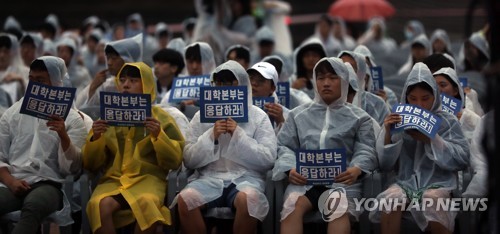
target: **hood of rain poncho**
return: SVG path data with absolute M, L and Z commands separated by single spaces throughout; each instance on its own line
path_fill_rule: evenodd
M 116 41 L 110 42 L 105 47 L 110 46 L 117 51 L 120 57 L 127 63 L 135 62 L 139 62 L 142 61 L 143 52 L 142 35 L 143 34 L 139 34 L 132 38 L 128 38 Z
M 185 42 L 182 38 L 178 37 L 179 38 L 175 38 L 169 41 L 166 48 L 172 49 L 175 50 L 181 54 L 184 59 L 184 48 L 186 47 L 186 43 Z
M 430 39 L 431 50 L 432 50 L 432 46 L 435 41 L 439 39 L 443 41 L 444 42 L 446 46 L 446 50 L 449 52 L 451 52 L 451 42 L 448 35 L 446 31 L 442 29 L 436 29 L 432 34 L 431 38 Z
M 21 25 L 18 20 L 14 17 L 12 16 L 8 16 L 5 21 L 3 28 L 5 30 L 14 29 L 18 29 L 16 30 L 22 31 L 22 29 Z
M 258 43 L 263 40 L 275 42 L 275 36 L 273 31 L 267 26 L 263 26 L 257 31 L 255 37 L 255 41 Z
M 373 67 L 377 66 L 376 65 L 375 60 L 371 51 L 364 45 L 358 45 L 354 50 L 353 52 L 357 53 L 364 56 L 366 60 L 367 59 L 368 59 Z M 367 71 L 368 73 L 368 70 Z
M 425 34 L 425 29 L 423 25 L 420 21 L 416 20 L 412 20 L 407 23 L 407 27 L 410 26 L 413 28 L 413 32 L 412 35 L 406 35 L 408 40 L 412 40 L 422 34 Z M 411 37 L 408 37 L 409 36 Z
M 10 39 L 11 43 L 10 53 L 11 61 L 9 66 L 13 67 L 17 67 L 24 66 L 24 64 L 20 55 L 20 45 L 18 41 L 17 37 L 11 34 L 5 33 L 0 33 L 0 37 L 7 37 Z M 5 77 L 0 77 L 0 79 L 3 79 Z M 28 77 L 22 77 L 25 79 Z
M 429 40 L 425 34 L 420 34 L 419 36 L 415 37 L 411 44 L 412 45 L 416 44 L 420 44 L 424 46 L 427 51 L 427 55 L 431 55 L 432 53 L 432 48 L 431 44 Z
M 50 14 L 45 18 L 45 22 L 51 24 L 56 30 L 55 34 L 55 38 L 57 38 L 61 31 L 61 29 L 58 18 L 55 14 Z
M 27 38 L 31 38 L 33 41 L 35 48 L 35 58 L 42 56 L 42 55 L 44 51 L 44 41 L 42 37 L 39 33 L 27 33 L 21 38 L 20 43 L 26 39 Z
M 295 74 L 302 74 L 306 72 L 302 62 L 302 58 L 305 51 L 311 49 L 321 52 L 320 57 L 322 58 L 326 57 L 326 51 L 321 41 L 317 38 L 312 38 L 306 41 L 294 51 L 294 70 Z
M 457 70 L 456 69 L 456 61 L 450 54 L 444 53 L 443 56 L 445 57 L 453 63 L 453 69 Z
M 339 59 L 342 55 L 346 54 L 352 57 L 356 62 L 357 68 L 354 70 L 358 70 L 356 71 L 358 86 L 358 88 L 363 91 L 365 90 L 365 77 L 367 73 L 367 71 L 366 60 L 364 56 L 358 53 L 353 52 L 349 51 L 341 51 L 338 56 Z
M 52 56 L 43 56 L 38 58 L 35 60 L 39 60 L 43 61 L 47 69 L 48 73 L 50 77 L 51 83 L 52 86 L 63 87 L 64 80 L 70 79 L 69 78 L 64 60 L 58 57 Z
M 79 55 L 79 51 L 78 46 L 74 39 L 73 39 L 69 37 L 63 37 L 58 41 L 57 45 L 57 49 L 58 48 L 62 46 L 66 46 L 72 49 L 73 51 L 73 52 L 72 56 L 68 65 L 68 69 L 71 69 L 77 65 L 77 59 Z
M 208 44 L 204 42 L 196 42 L 187 46 L 182 54 L 183 54 L 185 58 L 185 51 L 189 48 L 198 44 L 200 49 L 201 60 L 202 68 L 202 73 L 206 75 L 207 74 L 211 74 L 214 70 L 216 66 L 213 51 L 209 44 Z M 187 64 L 187 61 L 185 61 L 185 64 Z
M 56 46 L 55 45 L 53 41 L 49 39 L 44 39 L 43 42 L 43 54 L 45 55 L 49 55 L 56 56 L 57 54 Z
M 357 92 L 359 91 L 358 80 L 357 81 L 357 76 L 351 64 L 347 62 L 344 62 L 345 65 L 348 71 L 349 79 L 349 85 L 351 88 Z
M 125 63 L 123 66 L 120 70 L 115 78 L 115 84 L 118 89 L 119 85 L 119 78 L 122 71 L 124 67 L 128 65 L 131 66 L 138 68 L 140 70 L 142 86 L 143 88 L 143 94 L 150 94 L 151 96 L 151 100 L 153 103 L 156 99 L 156 85 L 152 70 L 148 65 L 142 62 L 134 62 L 132 63 Z
M 446 68 L 442 68 L 433 74 L 434 76 L 439 75 L 443 75 L 447 77 L 458 87 L 459 93 L 462 103 L 462 108 L 466 107 L 465 106 L 465 97 L 464 93 L 463 88 L 462 88 L 456 72 L 454 69 L 447 67 Z
M 343 105 L 347 101 L 347 97 L 349 84 L 349 74 L 348 70 L 342 60 L 338 58 L 331 57 L 329 58 L 324 58 L 320 59 L 314 68 L 313 73 L 313 81 L 312 79 L 315 94 L 314 101 L 315 102 L 323 105 L 327 105 L 326 104 L 321 97 L 319 93 L 316 81 L 316 69 L 317 65 L 324 61 L 326 61 L 329 63 L 341 80 L 341 95 L 338 99 L 333 101 L 329 106 L 331 107 Z
M 87 25 L 96 26 L 99 22 L 100 21 L 98 17 L 94 15 L 88 17 L 83 21 L 82 25 L 85 26 Z
M 283 58 L 279 55 L 271 55 L 263 58 L 261 61 L 267 62 L 270 59 L 277 59 L 282 65 L 281 73 L 277 75 L 279 75 L 279 81 L 282 82 L 287 82 L 292 73 L 292 66 L 289 61 L 285 58 Z M 289 62 L 284 62 L 287 61 Z
M 98 43 L 104 36 L 104 35 L 102 31 L 100 31 L 102 30 L 97 28 L 92 30 L 89 36 L 94 38 Z
M 386 24 L 384 19 L 380 17 L 375 17 L 371 19 L 370 19 L 367 30 L 371 30 L 374 25 L 379 25 L 381 29 L 382 38 L 383 37 L 384 37 L 386 30 Z
M 224 60 L 227 60 L 228 57 L 230 52 L 235 49 L 240 48 L 244 49 L 244 50 L 248 51 L 249 55 L 250 53 L 250 49 L 247 47 L 243 45 L 238 44 L 236 45 L 231 46 L 225 51 L 224 56 L 225 54 Z
M 126 22 L 127 22 L 126 28 L 125 31 L 125 38 L 130 38 L 142 33 L 144 29 L 144 23 L 141 14 L 137 13 L 135 13 L 130 15 L 129 15 Z M 131 29 L 129 26 L 130 22 L 133 22 L 131 21 L 136 21 L 139 23 L 140 27 L 139 29 Z
M 434 101 L 432 107 L 430 111 L 435 112 L 441 109 L 441 100 L 438 87 L 434 77 L 428 67 L 423 63 L 419 62 L 414 65 L 411 71 L 408 76 L 401 95 L 400 103 L 404 104 L 408 104 L 406 97 L 407 88 L 412 85 L 419 83 L 424 82 L 430 86 L 433 90 Z
M 487 41 L 484 37 L 480 32 L 475 32 L 477 33 L 473 33 L 468 40 L 470 41 L 472 45 L 473 45 L 479 50 L 490 60 L 490 52 L 489 45 Z
M 235 61 L 231 60 L 228 61 L 220 65 L 211 73 L 210 78 L 211 82 L 214 82 L 214 76 L 213 78 L 214 73 L 217 73 L 224 70 L 228 70 L 228 71 L 232 72 L 238 81 L 238 86 L 246 86 L 248 95 L 248 105 L 249 107 L 253 105 L 252 98 L 252 90 L 249 77 L 246 71 L 240 64 Z
M 171 34 L 170 32 L 167 24 L 163 22 L 160 22 L 156 24 L 155 29 L 155 38 L 158 39 L 159 39 L 160 35 L 160 33 L 165 32 L 167 32 L 169 40 L 171 38 Z

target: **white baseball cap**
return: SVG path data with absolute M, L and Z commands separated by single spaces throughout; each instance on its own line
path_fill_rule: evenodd
M 274 85 L 277 86 L 278 80 L 278 74 L 276 68 L 271 64 L 267 62 L 259 62 L 255 64 L 252 67 L 246 71 L 248 72 L 254 70 L 264 77 L 265 78 L 273 81 Z

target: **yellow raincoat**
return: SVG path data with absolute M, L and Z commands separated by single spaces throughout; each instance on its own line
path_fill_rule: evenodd
M 156 139 L 149 134 L 145 133 L 145 127 L 118 127 L 110 126 L 104 134 L 96 141 L 90 141 L 94 131 L 90 131 L 85 144 L 82 149 L 84 169 L 95 172 L 100 170 L 104 173 L 92 195 L 87 207 L 87 212 L 93 233 L 101 226 L 101 219 L 99 209 L 99 203 L 103 198 L 121 194 L 130 206 L 131 210 L 119 210 L 113 217 L 115 227 L 123 227 L 136 221 L 142 231 L 158 221 L 167 225 L 171 224 L 170 210 L 163 204 L 167 188 L 166 176 L 169 170 L 178 168 L 182 161 L 182 155 L 184 144 L 184 139 L 173 118 L 159 107 L 152 106 L 152 116 L 160 121 L 162 130 Z M 143 93 L 151 94 L 151 99 L 155 100 L 156 94 L 154 80 L 151 70 L 145 63 L 126 63 L 140 69 L 143 87 Z M 116 77 L 116 83 L 120 76 L 121 70 Z

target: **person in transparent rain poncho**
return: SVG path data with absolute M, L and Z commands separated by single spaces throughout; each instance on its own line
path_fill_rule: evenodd
M 65 61 L 68 71 L 69 79 L 65 81 L 65 87 L 72 87 L 76 88 L 76 96 L 90 83 L 92 79 L 86 67 L 79 65 L 77 60 L 79 56 L 79 49 L 77 43 L 73 38 L 67 37 L 62 37 L 57 44 L 57 55 Z
M 393 39 L 386 36 L 386 27 L 385 20 L 379 17 L 375 17 L 369 21 L 367 30 L 358 40 L 358 45 L 364 45 L 371 50 L 376 58 L 384 58 L 392 54 L 397 48 L 396 42 Z
M 416 63 L 409 75 L 402 92 L 401 103 L 415 105 L 428 111 L 442 119 L 442 123 L 438 127 L 436 136 L 432 139 L 415 129 L 406 130 L 399 133 L 390 133 L 391 126 L 402 121 L 400 114 L 392 113 L 386 117 L 383 128 L 377 139 L 376 149 L 378 153 L 380 168 L 384 170 L 396 170 L 397 174 L 395 178 L 396 182 L 376 197 L 379 199 L 398 199 L 393 202 L 394 206 L 382 206 L 369 214 L 371 222 L 380 222 L 382 233 L 399 233 L 403 209 L 408 210 L 416 223 L 422 231 L 428 229 L 433 233 L 452 233 L 454 228 L 454 220 L 457 212 L 438 209 L 437 205 L 438 199 L 450 198 L 452 190 L 457 189 L 457 171 L 462 170 L 469 165 L 469 145 L 463 133 L 459 122 L 456 117 L 442 110 L 439 90 L 432 74 L 424 63 Z M 405 207 L 411 202 L 427 206 L 419 210 L 414 206 Z M 433 202 L 422 203 L 423 199 L 433 200 Z
M 28 78 L 29 68 L 24 65 L 20 55 L 20 47 L 16 37 L 10 34 L 0 33 L 0 88 L 4 89 L 9 95 L 12 102 L 15 102 L 20 99 L 23 95 L 28 82 Z
M 67 175 L 75 175 L 81 172 L 81 158 L 80 149 L 85 141 L 86 130 L 84 122 L 76 110 L 70 108 L 66 121 L 58 116 L 52 116 L 50 120 L 44 120 L 20 113 L 22 98 L 6 111 L 0 120 L 0 216 L 13 211 L 21 210 L 21 217 L 14 229 L 13 233 L 36 233 L 43 220 L 48 217 L 59 225 L 64 226 L 73 223 L 70 204 L 62 189 L 62 185 Z M 33 61 L 30 67 L 29 77 L 30 81 L 37 82 L 56 87 L 62 87 L 67 75 L 65 64 L 62 59 L 51 56 L 44 56 Z
M 344 20 L 340 17 L 335 17 L 335 15 L 332 19 L 333 23 L 332 28 L 333 26 L 332 32 L 335 39 L 339 42 L 341 47 L 339 48 L 342 50 L 352 50 L 356 47 L 357 43 L 352 37 L 348 34 L 346 25 Z
M 354 103 L 359 103 L 359 107 L 364 110 L 381 125 L 383 124 L 385 118 L 389 113 L 389 109 L 385 103 L 383 99 L 374 94 L 370 92 L 365 91 L 366 78 L 367 68 L 365 60 L 363 56 L 357 53 L 347 51 L 343 51 L 337 56 L 345 62 L 349 62 L 353 68 L 356 73 L 357 77 L 358 89 L 354 98 Z
M 171 206 L 178 205 L 182 233 L 205 233 L 206 230 L 201 211 L 207 209 L 207 215 L 215 215 L 215 217 L 226 217 L 228 209 L 232 210 L 235 214 L 233 227 L 234 233 L 255 233 L 258 220 L 262 221 L 266 216 L 270 208 L 264 193 L 264 187 L 266 172 L 271 170 L 276 158 L 276 137 L 269 118 L 266 113 L 259 108 L 252 105 L 252 95 L 250 81 L 245 70 L 236 61 L 228 61 L 218 67 L 211 76 L 213 84 L 220 86 L 246 86 L 248 93 L 248 123 L 238 123 L 231 119 L 218 120 L 215 124 L 209 123 L 200 123 L 200 112 L 196 113 L 190 124 L 190 130 L 186 138 L 186 146 L 184 150 L 184 165 L 189 169 L 198 170 L 190 179 L 189 183 L 176 198 Z M 228 218 L 233 218 L 230 213 Z
M 377 66 L 377 65 L 373 56 L 371 52 L 367 47 L 363 45 L 358 45 L 353 52 L 363 55 L 365 57 L 367 66 L 367 74 L 366 72 L 367 78 L 365 88 L 365 90 L 371 92 L 372 90 L 373 84 L 373 80 L 370 69 Z M 374 93 L 383 99 L 388 107 L 390 108 L 394 105 L 398 103 L 397 97 L 393 90 L 388 87 L 384 85 L 383 90 L 381 89 Z
M 414 39 L 423 34 L 425 35 L 425 28 L 423 24 L 420 21 L 416 20 L 411 20 L 409 21 L 408 21 L 404 28 L 404 31 L 405 41 L 402 42 L 400 46 L 401 49 L 409 49 L 414 40 Z
M 21 57 L 23 61 L 26 66 L 29 66 L 33 60 L 43 55 L 43 43 L 44 45 L 43 39 L 40 34 L 36 33 L 27 33 L 19 40 L 20 46 L 20 51 Z
M 313 38 L 307 40 L 300 46 L 294 51 L 294 70 L 295 74 L 290 77 L 290 87 L 296 90 L 302 91 L 308 95 L 312 100 L 315 96 L 314 89 L 312 82 L 313 68 L 320 59 L 327 56 L 326 51 L 323 46 L 321 41 L 317 38 Z
M 76 107 L 80 108 L 98 106 L 100 105 L 100 92 L 118 92 L 114 79 L 114 78 L 118 72 L 125 63 L 142 61 L 142 33 L 134 37 L 106 43 L 105 49 L 107 68 L 98 72 L 90 84 L 82 90 L 76 99 Z
M 406 63 L 402 66 L 401 67 L 398 72 L 398 75 L 404 75 L 409 73 L 414 65 L 415 64 L 419 62 L 423 62 L 425 58 L 431 55 L 431 45 L 426 35 L 425 34 L 421 34 L 414 39 L 410 46 L 411 50 L 408 58 Z
M 452 56 L 452 51 L 451 42 L 449 37 L 446 31 L 442 29 L 436 29 L 431 35 L 430 42 L 432 49 L 432 53 L 434 54 L 436 53 L 445 54 L 445 53 Z
M 330 188 L 344 190 L 348 200 L 348 212 L 330 222 L 328 226 L 328 232 L 350 233 L 350 217 L 357 219 L 362 211 L 356 211 L 353 198 L 361 198 L 361 179 L 364 173 L 369 173 L 377 168 L 375 152 L 375 136 L 371 118 L 365 111 L 346 102 L 348 93 L 349 79 L 347 68 L 340 58 L 322 58 L 315 67 L 313 73 L 315 97 L 313 103 L 302 105 L 292 110 L 278 135 L 278 158 L 273 169 L 273 180 L 277 181 L 285 179 L 290 182 L 285 191 L 283 209 L 281 213 L 281 233 L 302 233 L 303 215 L 312 210 L 318 210 L 318 199 L 322 192 Z M 316 186 L 306 185 L 307 180 L 296 171 L 296 151 L 300 149 L 310 150 L 335 149 L 344 148 L 346 152 L 347 170 L 335 177 L 335 183 L 329 186 Z
M 343 48 L 340 42 L 334 37 L 333 28 L 333 21 L 331 17 L 326 14 L 322 14 L 316 24 L 314 34 L 309 38 L 315 38 L 320 40 L 326 51 L 327 57 L 332 57 L 338 54 Z
M 239 63 L 244 69 L 248 69 L 250 66 L 250 50 L 248 47 L 241 45 L 237 44 L 232 46 L 227 49 L 225 55 L 225 59 L 226 61 L 231 60 L 233 60 Z
M 88 69 L 89 72 L 91 77 L 95 77 L 95 76 L 98 71 L 99 67 L 96 66 L 95 61 L 98 55 L 97 54 L 97 47 L 99 43 L 104 36 L 101 30 L 99 29 L 93 29 L 86 38 L 84 47 L 82 46 L 80 54 L 81 54 L 81 58 L 83 61 L 84 66 Z

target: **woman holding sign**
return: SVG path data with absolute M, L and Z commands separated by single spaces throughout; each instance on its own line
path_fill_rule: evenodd
M 281 233 L 303 233 L 303 215 L 310 211 L 319 209 L 321 213 L 326 214 L 329 207 L 326 202 L 320 205 L 318 201 L 332 190 L 342 191 L 341 195 L 344 199 L 344 203 L 338 206 L 344 208 L 323 218 L 328 224 L 328 233 L 350 233 L 350 216 L 357 219 L 362 211 L 356 211 L 353 198 L 361 198 L 361 184 L 360 179 L 364 173 L 369 173 L 377 167 L 374 147 L 375 143 L 375 137 L 372 119 L 365 111 L 346 102 L 348 93 L 349 81 L 349 75 L 346 66 L 340 58 L 322 58 L 314 68 L 313 78 L 315 97 L 313 103 L 299 106 L 291 111 L 278 136 L 278 157 L 273 170 L 273 180 L 282 180 L 288 178 L 289 184 L 285 192 L 283 208 L 281 212 Z M 313 176 L 313 170 L 309 170 L 308 175 L 304 175 L 303 170 L 297 169 L 297 163 L 302 161 L 301 153 L 312 154 L 317 157 L 307 157 L 307 161 L 315 161 L 312 166 L 319 166 L 330 169 L 330 164 L 327 165 L 323 162 L 332 161 L 331 155 L 342 151 L 344 152 L 339 159 L 344 165 L 339 172 L 326 177 L 325 183 L 313 186 L 312 182 L 318 176 Z M 325 153 L 316 153 L 319 151 L 330 151 Z M 300 154 L 298 160 L 296 154 Z
M 391 207 L 381 207 L 383 212 L 371 212 L 369 217 L 372 221 L 381 223 L 382 233 L 399 233 L 403 209 L 410 212 L 421 230 L 429 229 L 433 233 L 452 233 L 454 228 L 454 220 L 456 212 L 436 209 L 438 200 L 450 198 L 452 192 L 457 186 L 457 171 L 461 170 L 468 166 L 469 160 L 469 149 L 467 140 L 463 134 L 459 123 L 456 117 L 442 110 L 439 91 L 436 82 L 427 66 L 422 63 L 416 63 L 408 77 L 402 93 L 401 103 L 414 105 L 407 109 L 416 115 L 405 115 L 404 119 L 398 113 L 392 113 L 386 117 L 382 131 L 377 140 L 377 148 L 380 166 L 384 170 L 397 170 L 396 183 L 376 197 L 381 200 L 396 199 Z M 429 115 L 442 120 L 429 129 L 437 129 L 435 136 L 423 134 L 424 130 L 410 129 L 397 133 L 390 130 L 398 125 L 402 125 L 408 122 L 418 122 L 423 123 L 427 126 L 432 123 L 425 121 Z M 405 118 L 409 117 L 417 117 L 410 121 Z M 422 208 L 416 210 L 415 206 Z
M 105 120 L 96 120 L 82 150 L 84 168 L 94 172 L 102 171 L 104 172 L 88 203 L 87 210 L 91 227 L 94 233 L 114 233 L 116 228 L 136 222 L 135 233 L 153 233 L 158 223 L 171 225 L 170 211 L 163 203 L 167 187 L 165 178 L 170 170 L 178 168 L 182 161 L 182 149 L 184 145 L 184 139 L 173 118 L 159 107 L 153 106 L 151 112 L 153 116 L 147 117 L 143 127 L 127 127 L 109 126 Z M 151 101 L 155 100 L 156 92 L 155 81 L 150 67 L 141 61 L 137 63 L 126 63 L 122 68 L 115 79 L 116 84 L 120 93 L 141 94 L 151 94 Z

